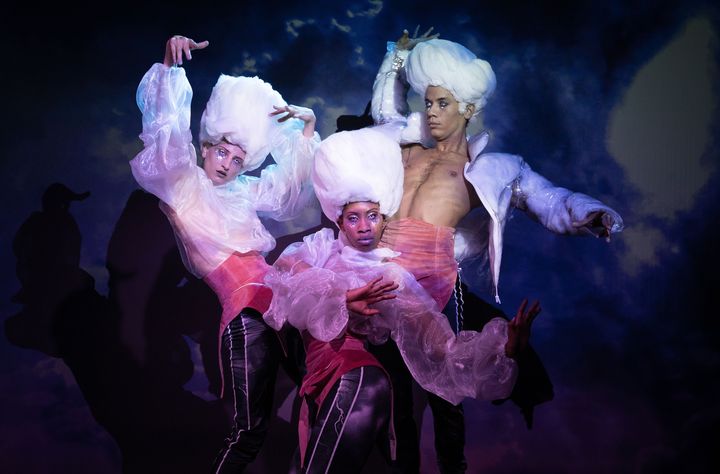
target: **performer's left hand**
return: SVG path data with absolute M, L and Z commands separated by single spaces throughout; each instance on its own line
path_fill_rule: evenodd
M 512 358 L 516 358 L 527 346 L 529 342 L 531 326 L 534 320 L 541 310 L 540 303 L 536 301 L 526 310 L 528 300 L 524 298 L 514 318 L 508 322 L 508 339 L 505 348 L 506 355 Z
M 583 232 L 594 237 L 603 238 L 608 242 L 610 242 L 610 238 L 613 227 L 615 223 L 612 215 L 603 211 L 596 211 L 588 214 L 583 220 L 573 223 L 573 226 Z
M 270 112 L 270 116 L 276 116 L 283 115 L 277 119 L 281 123 L 293 118 L 297 118 L 303 121 L 305 124 L 303 135 L 309 138 L 313 137 L 316 122 L 316 118 L 312 109 L 293 105 L 287 105 L 283 107 L 273 106 L 274 111 Z

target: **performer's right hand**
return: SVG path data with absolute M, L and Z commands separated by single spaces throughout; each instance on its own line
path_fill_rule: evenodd
M 422 42 L 439 37 L 439 33 L 431 35 L 430 34 L 435 27 L 430 27 L 422 36 L 418 37 L 419 24 L 417 25 L 414 33 L 412 38 L 410 38 L 408 30 L 404 30 L 402 35 L 396 43 L 396 47 L 399 49 L 411 50 L 414 46 Z
M 372 316 L 380 313 L 379 309 L 370 308 L 370 305 L 381 301 L 395 298 L 397 296 L 392 292 L 398 288 L 398 284 L 393 281 L 382 283 L 382 276 L 380 276 L 361 287 L 348 290 L 346 294 L 346 305 L 350 311 L 367 316 Z

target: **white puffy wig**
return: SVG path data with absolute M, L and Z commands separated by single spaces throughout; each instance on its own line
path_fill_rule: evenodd
M 487 61 L 477 58 L 475 54 L 460 44 L 446 40 L 438 39 L 433 39 L 418 44 L 412 49 L 406 61 L 405 68 L 408 82 L 416 93 L 423 97 L 428 86 L 440 86 L 449 91 L 460 104 L 460 113 L 464 113 L 468 104 L 475 105 L 475 116 L 483 108 L 496 86 L 496 77 L 490 65 Z
M 403 169 L 401 151 L 398 143 L 378 130 L 369 127 L 357 130 L 336 132 L 322 141 L 315 153 L 312 177 L 315 192 L 324 213 L 330 220 L 336 223 L 347 203 L 366 201 L 378 203 L 381 215 L 391 216 L 398 210 L 403 192 Z
M 243 165 L 243 172 L 254 170 L 261 165 L 269 153 L 276 130 L 281 126 L 276 117 L 268 116 L 273 110 L 273 105 L 280 107 L 287 105 L 280 94 L 267 83 L 257 77 L 233 76 L 221 74 L 211 94 L 201 118 L 199 136 L 201 144 L 207 142 L 213 145 L 220 143 L 223 139 L 230 143 L 241 147 L 246 153 Z

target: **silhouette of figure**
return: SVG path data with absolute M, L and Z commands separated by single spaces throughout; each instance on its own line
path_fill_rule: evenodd
M 122 454 L 122 471 L 126 473 L 174 472 L 187 474 L 207 471 L 217 445 L 227 430 L 225 413 L 219 402 L 207 401 L 182 387 L 194 373 L 193 362 L 182 335 L 187 335 L 198 342 L 208 368 L 217 366 L 215 322 L 201 320 L 197 315 L 219 314 L 219 306 L 214 295 L 202 285 L 182 284 L 185 274 L 169 224 L 157 205 L 157 199 L 139 191 L 131 195 L 110 241 L 107 264 L 110 275 L 110 298 L 95 291 L 93 278 L 79 266 L 81 239 L 79 228 L 69 210 L 71 202 L 86 199 L 90 193 L 76 193 L 60 183 L 54 183 L 43 193 L 43 211 L 33 212 L 17 231 L 13 243 L 18 278 L 22 286 L 12 300 L 24 306 L 20 312 L 6 320 L 5 331 L 9 342 L 20 347 L 37 350 L 62 360 L 71 371 L 95 420 L 112 436 Z M 136 291 L 150 281 L 144 294 Z M 204 339 L 203 330 L 207 325 L 212 326 Z M 220 378 L 210 370 L 209 380 Z
M 5 333 L 9 341 L 17 346 L 37 350 L 54 357 L 58 357 L 58 351 L 52 335 L 54 312 L 62 300 L 75 291 L 85 291 L 94 287 L 94 279 L 79 266 L 81 243 L 81 235 L 77 224 L 69 209 L 72 202 L 86 200 L 90 192 L 75 193 L 62 183 L 53 183 L 47 187 L 42 196 L 42 210 L 33 212 L 20 226 L 14 237 L 12 247 L 16 262 L 16 273 L 22 288 L 11 298 L 13 302 L 23 305 L 23 310 L 5 321 Z

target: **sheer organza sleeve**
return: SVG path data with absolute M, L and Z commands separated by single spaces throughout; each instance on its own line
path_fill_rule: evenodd
M 247 185 L 246 197 L 254 202 L 259 215 L 263 218 L 269 218 L 280 221 L 293 219 L 299 216 L 309 204 L 314 203 L 315 197 L 310 178 L 314 154 L 316 149 L 320 142 L 320 136 L 316 131 L 312 138 L 304 137 L 303 132 L 304 122 L 298 119 L 293 118 L 284 123 L 278 130 L 272 139 L 271 154 L 275 163 L 267 166 L 262 171 L 259 178 L 251 177 L 246 178 Z
M 133 175 L 140 186 L 174 208 L 178 207 L 177 200 L 184 194 L 183 189 L 195 185 L 200 177 L 190 130 L 190 120 L 192 91 L 183 68 L 174 67 L 170 68 L 157 62 L 146 72 L 137 89 L 136 100 L 142 114 L 142 133 L 140 137 L 144 144 L 144 148 L 130 163 Z
M 383 302 L 379 307 L 385 320 L 376 322 L 380 325 L 393 324 L 391 336 L 396 343 L 404 361 L 413 377 L 422 388 L 454 404 L 460 403 L 466 397 L 484 400 L 505 399 L 511 392 L 517 377 L 517 363 L 505 355 L 505 345 L 507 341 L 507 322 L 499 318 L 491 321 L 480 331 L 461 331 L 456 335 L 452 330 L 446 317 L 440 312 L 433 310 L 432 300 L 422 287 L 406 272 L 404 277 L 398 271 L 387 274 L 396 281 L 403 281 L 395 299 Z
M 371 344 L 383 343 L 388 333 L 396 343 L 403 359 L 411 374 L 421 387 L 456 405 L 467 397 L 483 400 L 505 399 L 511 392 L 517 376 L 517 363 L 505 355 L 505 345 L 507 341 L 507 322 L 499 318 L 488 323 L 481 332 L 473 331 L 461 331 L 457 335 L 453 332 L 445 315 L 435 310 L 433 300 L 408 272 L 394 263 L 384 263 L 372 270 L 368 268 L 362 272 L 363 280 L 369 281 L 381 270 L 384 279 L 398 283 L 396 298 L 376 304 L 381 313 L 376 316 L 367 317 L 351 314 L 348 326 L 349 331 L 366 336 Z
M 394 339 L 409 370 L 419 385 L 453 404 L 458 404 L 466 397 L 482 400 L 502 399 L 509 396 L 517 377 L 517 363 L 505 355 L 505 345 L 507 341 L 507 324 L 505 320 L 497 318 L 487 323 L 481 332 L 473 331 L 461 331 L 455 336 L 442 313 L 427 312 L 417 317 L 401 317 L 393 334 Z
M 338 272 L 323 268 L 332 254 L 337 251 L 333 232 L 329 229 L 324 229 L 316 233 L 306 237 L 302 243 L 291 244 L 276 261 L 271 270 L 266 276 L 265 282 L 273 290 L 273 298 L 269 309 L 264 315 L 265 321 L 272 327 L 279 330 L 286 323 L 300 330 L 306 330 L 316 339 L 323 341 L 333 340 L 344 332 L 348 321 L 348 310 L 346 304 L 346 292 L 357 281 L 351 272 Z
M 275 241 L 262 225 L 255 212 L 253 201 L 246 198 L 246 187 L 238 180 L 223 186 L 214 186 L 198 164 L 190 130 L 190 119 L 192 91 L 183 68 L 154 64 L 143 77 L 137 91 L 137 103 L 142 113 L 143 129 L 141 137 L 145 147 L 130 162 L 132 174 L 143 189 L 155 195 L 166 204 L 163 208 L 174 228 L 186 267 L 200 279 L 217 267 L 233 253 L 253 251 L 268 252 L 274 247 Z

